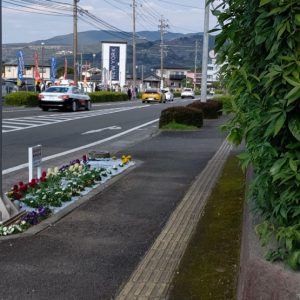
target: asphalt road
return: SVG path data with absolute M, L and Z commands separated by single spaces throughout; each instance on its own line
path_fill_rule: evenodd
M 75 159 L 78 152 L 89 151 L 92 149 L 103 150 L 107 150 L 111 152 L 117 152 L 125 145 L 132 144 L 145 138 L 150 135 L 157 127 L 157 120 L 162 110 L 170 106 L 185 105 L 194 100 L 186 99 L 175 99 L 174 101 L 162 104 L 158 104 L 154 103 L 144 104 L 139 101 L 135 101 L 99 104 L 94 105 L 91 111 L 79 111 L 75 113 L 69 112 L 62 112 L 55 110 L 44 112 L 38 108 L 19 108 L 3 107 L 2 130 L 3 155 L 2 166 L 4 177 L 4 190 L 6 191 L 15 181 L 17 177 L 25 181 L 28 176 L 27 166 L 28 160 L 28 148 L 39 144 L 42 145 L 43 167 L 52 166 L 50 162 L 47 165 L 46 161 L 50 161 L 51 157 L 58 162 L 53 166 L 58 166 L 70 159 Z

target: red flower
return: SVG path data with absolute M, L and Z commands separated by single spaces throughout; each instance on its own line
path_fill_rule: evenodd
M 20 186 L 20 190 L 21 192 L 25 192 L 28 188 L 27 184 Z
M 20 187 L 24 185 L 25 184 L 21 181 L 20 180 L 19 185 Z
M 42 174 L 42 178 L 45 178 L 47 176 L 47 172 L 45 171 L 43 171 Z
M 19 189 L 18 185 L 14 185 L 12 190 L 14 191 L 18 191 Z
M 82 159 L 85 163 L 87 160 L 87 155 L 83 155 Z
M 13 196 L 15 198 L 13 199 L 20 200 L 22 197 L 21 193 L 17 192 L 14 192 Z
M 40 182 L 44 182 L 48 180 L 47 179 L 44 175 L 44 178 L 43 175 L 40 179 Z

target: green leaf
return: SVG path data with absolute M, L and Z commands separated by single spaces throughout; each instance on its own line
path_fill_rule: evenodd
M 288 125 L 288 127 L 293 136 L 299 141 L 300 141 L 300 121 L 299 117 L 293 117 L 289 120 Z
M 283 114 L 276 120 L 274 128 L 274 135 L 272 136 L 276 136 L 282 128 L 286 119 L 286 116 L 287 115 Z
M 293 86 L 295 87 L 299 87 L 300 85 L 300 81 L 295 81 L 294 78 L 289 77 L 285 76 L 284 75 L 284 79 Z
M 299 26 L 300 24 L 300 14 L 296 14 L 295 17 L 295 24 Z
M 270 174 L 273 176 L 278 173 L 279 173 L 282 167 L 285 163 L 286 162 L 286 158 L 282 158 L 278 160 L 273 164 L 273 165 L 270 170 Z
M 279 40 L 286 29 L 286 23 L 284 23 L 281 27 L 279 31 L 278 30 L 277 40 Z
M 297 86 L 293 88 L 285 97 L 288 101 L 287 105 L 289 105 L 300 98 L 300 86 Z
M 300 266 L 300 251 L 295 251 L 291 253 L 288 258 L 288 263 L 291 268 L 295 270 L 298 270 Z
M 261 7 L 273 1 L 271 0 L 261 0 L 260 3 L 260 7 Z
M 297 172 L 297 162 L 296 164 L 295 160 L 291 159 L 289 161 L 289 165 L 292 171 Z

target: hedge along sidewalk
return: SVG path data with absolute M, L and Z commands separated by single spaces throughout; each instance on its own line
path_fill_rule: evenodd
M 38 96 L 39 93 L 35 92 L 21 91 L 20 92 L 16 92 L 12 93 L 9 94 L 4 97 L 4 103 L 5 105 L 16 106 L 23 106 L 34 107 L 39 105 Z M 126 101 L 129 99 L 128 98 L 126 93 L 116 92 L 111 92 L 102 91 L 98 92 L 88 93 L 91 99 L 92 103 L 115 102 L 122 101 Z

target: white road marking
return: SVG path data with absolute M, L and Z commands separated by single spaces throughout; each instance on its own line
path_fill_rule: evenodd
M 6 133 L 19 130 L 23 130 L 35 127 L 45 126 L 48 125 L 80 119 L 92 117 L 120 112 L 148 107 L 150 105 L 143 105 L 141 106 L 131 106 L 115 108 L 111 108 L 99 110 L 84 112 L 80 112 L 59 114 L 53 114 L 45 116 L 43 115 L 31 117 L 24 117 L 3 119 L 2 122 L 4 128 L 6 123 L 8 124 L 17 125 L 15 126 L 11 126 L 9 125 L 6 127 L 11 129 L 2 130 L 3 133 Z M 31 123 L 26 126 L 26 122 Z M 20 126 L 23 121 L 22 127 Z
M 127 134 L 140 129 L 141 128 L 145 127 L 154 123 L 158 122 L 159 119 L 156 119 L 140 125 L 129 129 L 114 135 L 98 141 L 85 145 L 56 154 L 42 158 L 42 162 L 43 162 L 66 155 L 82 150 L 95 146 L 120 137 Z M 28 163 L 25 163 L 20 165 L 6 169 L 2 171 L 2 175 L 8 174 L 19 170 L 28 167 Z
M 106 130 L 116 130 L 123 129 L 119 126 L 109 126 L 111 127 L 107 127 L 94 130 L 89 131 L 82 133 L 82 135 L 94 133 L 96 133 Z

